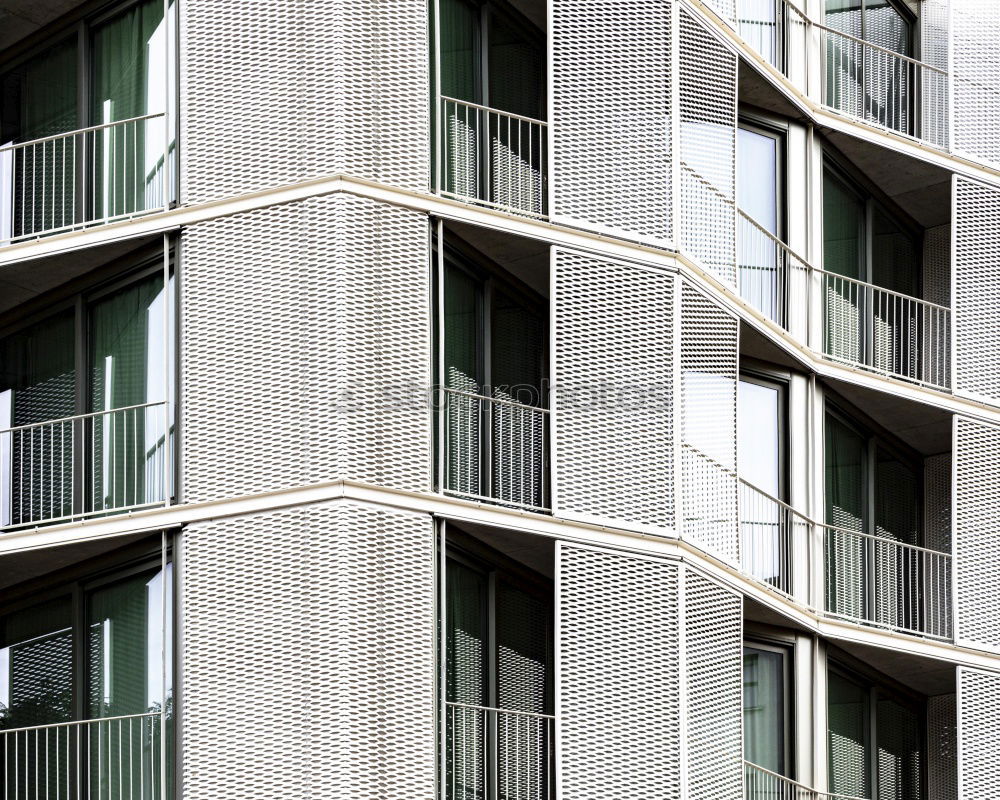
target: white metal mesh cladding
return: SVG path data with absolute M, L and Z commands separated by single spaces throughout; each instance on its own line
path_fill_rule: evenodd
M 955 262 L 953 266 L 955 273 L 954 322 L 955 347 L 954 382 L 956 392 L 1000 399 L 1000 326 L 996 323 L 1000 315 L 1000 189 L 955 175 L 953 184 L 955 217 L 953 223 Z
M 741 800 L 743 771 L 740 756 L 743 747 L 742 728 L 742 602 L 740 596 L 722 588 L 690 568 L 685 568 L 685 654 L 687 670 L 686 687 L 688 751 L 688 797 L 692 800 Z
M 947 73 L 949 69 L 949 0 L 923 0 L 919 9 L 920 57 L 922 61 Z M 949 80 L 947 75 L 924 69 L 921 73 L 921 108 L 923 112 L 920 122 L 922 138 L 948 149 L 948 117 L 940 115 L 940 109 L 948 109 L 947 96 Z
M 924 233 L 922 271 L 922 287 L 923 299 L 942 305 L 951 307 L 951 226 L 946 224 L 926 229 Z
M 625 800 L 679 797 L 681 759 L 678 585 L 679 571 L 677 564 L 559 543 L 557 547 L 557 607 L 556 632 L 559 787 L 561 796 L 578 800 Z
M 951 0 L 952 9 L 951 47 L 952 51 L 953 124 L 954 150 L 988 162 L 1000 163 L 1000 107 L 998 89 L 1000 85 L 1000 60 L 996 56 L 996 44 L 1000 37 L 1000 18 L 995 0 Z
M 419 491 L 429 487 L 430 434 L 422 388 L 426 383 L 430 356 L 427 222 L 424 215 L 345 195 L 333 195 L 231 216 L 184 230 L 182 318 L 183 427 L 185 432 L 185 499 L 190 502 L 263 491 L 346 477 Z
M 680 12 L 679 57 L 680 61 L 679 100 L 680 122 L 681 192 L 680 227 L 682 235 L 682 248 L 723 281 L 736 286 L 735 148 L 736 124 L 736 82 L 737 58 L 683 7 Z
M 932 800 L 958 800 L 957 785 L 957 753 L 956 700 L 955 693 L 927 698 L 927 718 L 928 764 L 927 771 L 928 797 Z
M 685 281 L 682 288 L 681 333 L 680 351 L 681 369 L 682 462 L 683 477 L 682 498 L 683 528 L 685 536 L 701 543 L 715 554 L 735 564 L 739 564 L 739 547 L 737 517 L 736 396 L 738 377 L 738 322 Z
M 962 417 L 956 417 L 954 438 L 955 480 L 953 524 L 956 592 L 956 638 L 960 643 L 1000 650 L 1000 616 L 996 613 L 1000 605 L 1000 498 L 1000 429 Z
M 673 526 L 673 359 L 672 326 L 674 290 L 674 275 L 562 249 L 554 249 L 553 335 L 554 413 L 553 419 L 554 499 L 556 513 L 563 516 L 588 516 L 667 527 Z
M 382 180 L 416 190 L 426 190 L 429 182 L 429 90 L 426 4 L 407 0 L 336 0 L 332 3 L 284 2 L 277 0 L 252 0 L 248 3 L 189 0 L 183 6 L 183 51 L 184 201 L 195 203 L 345 171 L 372 180 Z
M 642 0 L 627 0 L 611 3 L 601 0 L 551 0 L 552 75 L 551 79 L 553 147 L 552 160 L 553 216 L 617 229 L 656 240 L 672 239 L 671 198 L 671 0 L 652 3 Z
M 1000 794 L 1000 772 L 997 768 L 997 755 L 1000 751 L 1000 674 L 962 667 L 957 669 L 958 743 L 959 758 L 958 781 L 958 796 L 964 800 L 992 800 Z
M 434 539 L 430 518 L 341 502 L 196 524 L 183 532 L 183 776 L 186 797 L 215 800 L 255 798 L 430 798 L 434 791 Z

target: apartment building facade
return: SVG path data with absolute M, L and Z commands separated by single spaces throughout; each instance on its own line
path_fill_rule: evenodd
M 977 800 L 1000 788 L 1000 251 L 1000 9 L 988 0 L 330 0 L 318 4 L 208 0 L 8 0 L 0 12 L 0 774 L 5 800 L 309 797 L 534 800 L 653 797 L 716 800 Z

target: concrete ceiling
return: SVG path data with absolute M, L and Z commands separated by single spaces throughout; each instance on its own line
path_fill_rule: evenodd
M 848 642 L 837 641 L 836 646 L 875 669 L 916 691 L 927 696 L 950 694 L 955 691 L 955 665 L 946 661 L 942 661 L 902 651 Z
M 79 0 L 0 0 L 0 52 L 9 47 L 82 4 Z
M 538 574 L 550 579 L 554 578 L 554 540 L 547 537 L 527 535 L 523 532 L 515 531 L 467 522 L 449 521 L 448 526 L 457 528 Z
M 546 3 L 542 0 L 509 0 L 512 6 L 526 17 L 542 32 L 546 32 Z
M 543 296 L 547 298 L 549 293 L 549 261 L 550 247 L 547 243 L 512 235 L 498 230 L 460 223 L 450 222 L 446 225 L 445 238 L 450 234 L 459 236 L 475 249 Z

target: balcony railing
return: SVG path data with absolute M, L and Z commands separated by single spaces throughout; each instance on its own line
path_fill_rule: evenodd
M 743 211 L 739 211 L 737 219 L 737 283 L 740 295 L 768 318 L 788 331 L 804 336 L 808 329 L 808 304 L 789 302 L 792 297 L 804 298 L 808 296 L 811 266 L 780 240 Z
M 792 578 L 796 548 L 803 548 L 803 563 L 809 563 L 810 534 L 812 526 L 809 520 L 788 505 L 740 478 L 738 502 L 740 527 L 741 563 L 743 572 L 787 595 L 791 595 L 793 591 Z
M 819 791 L 745 760 L 744 765 L 744 800 L 865 800 L 856 797 Z
M 950 554 L 901 542 L 891 538 L 825 525 L 825 560 L 826 612 L 836 616 L 894 630 L 949 640 L 952 635 L 952 563 Z
M 442 782 L 447 800 L 547 800 L 554 797 L 554 734 L 555 718 L 551 715 L 498 709 L 466 704 L 447 702 L 444 710 L 445 722 Z
M 949 308 L 857 280 L 821 270 L 815 270 L 821 277 L 824 330 L 823 354 L 834 360 L 862 367 L 872 371 L 935 388 L 950 389 L 950 356 L 951 312 Z
M 163 715 L 159 712 L 148 713 L 4 730 L 0 730 L 0 778 L 4 800 L 106 800 L 164 800 L 168 791 L 167 749 L 163 741 Z
M 547 511 L 549 506 L 547 478 L 548 450 L 548 409 L 448 388 L 443 391 L 443 488 L 446 494 L 529 510 Z
M 442 194 L 518 214 L 545 216 L 548 212 L 547 202 L 548 158 L 547 124 L 542 121 L 443 96 L 440 100 L 439 139 L 439 188 Z
M 167 208 L 170 202 L 175 149 L 169 143 L 168 116 L 161 112 L 0 147 L 0 245 L 135 217 Z
M 160 402 L 125 407 L 0 430 L 0 527 L 13 527 L 68 520 L 165 504 L 171 492 L 171 431 L 168 403 Z

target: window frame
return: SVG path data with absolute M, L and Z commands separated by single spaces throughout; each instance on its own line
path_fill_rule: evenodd
M 795 741 L 794 688 L 794 668 L 795 642 L 754 632 L 749 632 L 743 637 L 742 652 L 745 656 L 747 648 L 780 654 L 782 658 L 782 706 L 783 770 L 781 774 L 793 781 L 796 774 L 793 742 Z
M 779 489 L 777 500 L 787 503 L 790 492 L 789 470 L 790 448 L 788 418 L 789 411 L 788 404 L 790 376 L 753 364 L 741 363 L 738 375 L 738 383 L 745 382 L 778 390 L 778 485 Z M 737 401 L 740 389 L 737 385 Z M 737 442 L 740 437 L 737 431 Z
M 738 144 L 740 129 L 775 140 L 776 146 L 774 186 L 777 209 L 775 216 L 777 229 L 774 236 L 785 243 L 788 224 L 787 202 L 788 188 L 787 150 L 787 140 L 788 128 L 786 124 L 743 108 L 738 110 L 737 129 L 737 158 L 739 157 Z M 739 197 L 739 167 L 737 164 L 736 177 L 737 181 L 736 190 L 737 202 Z

